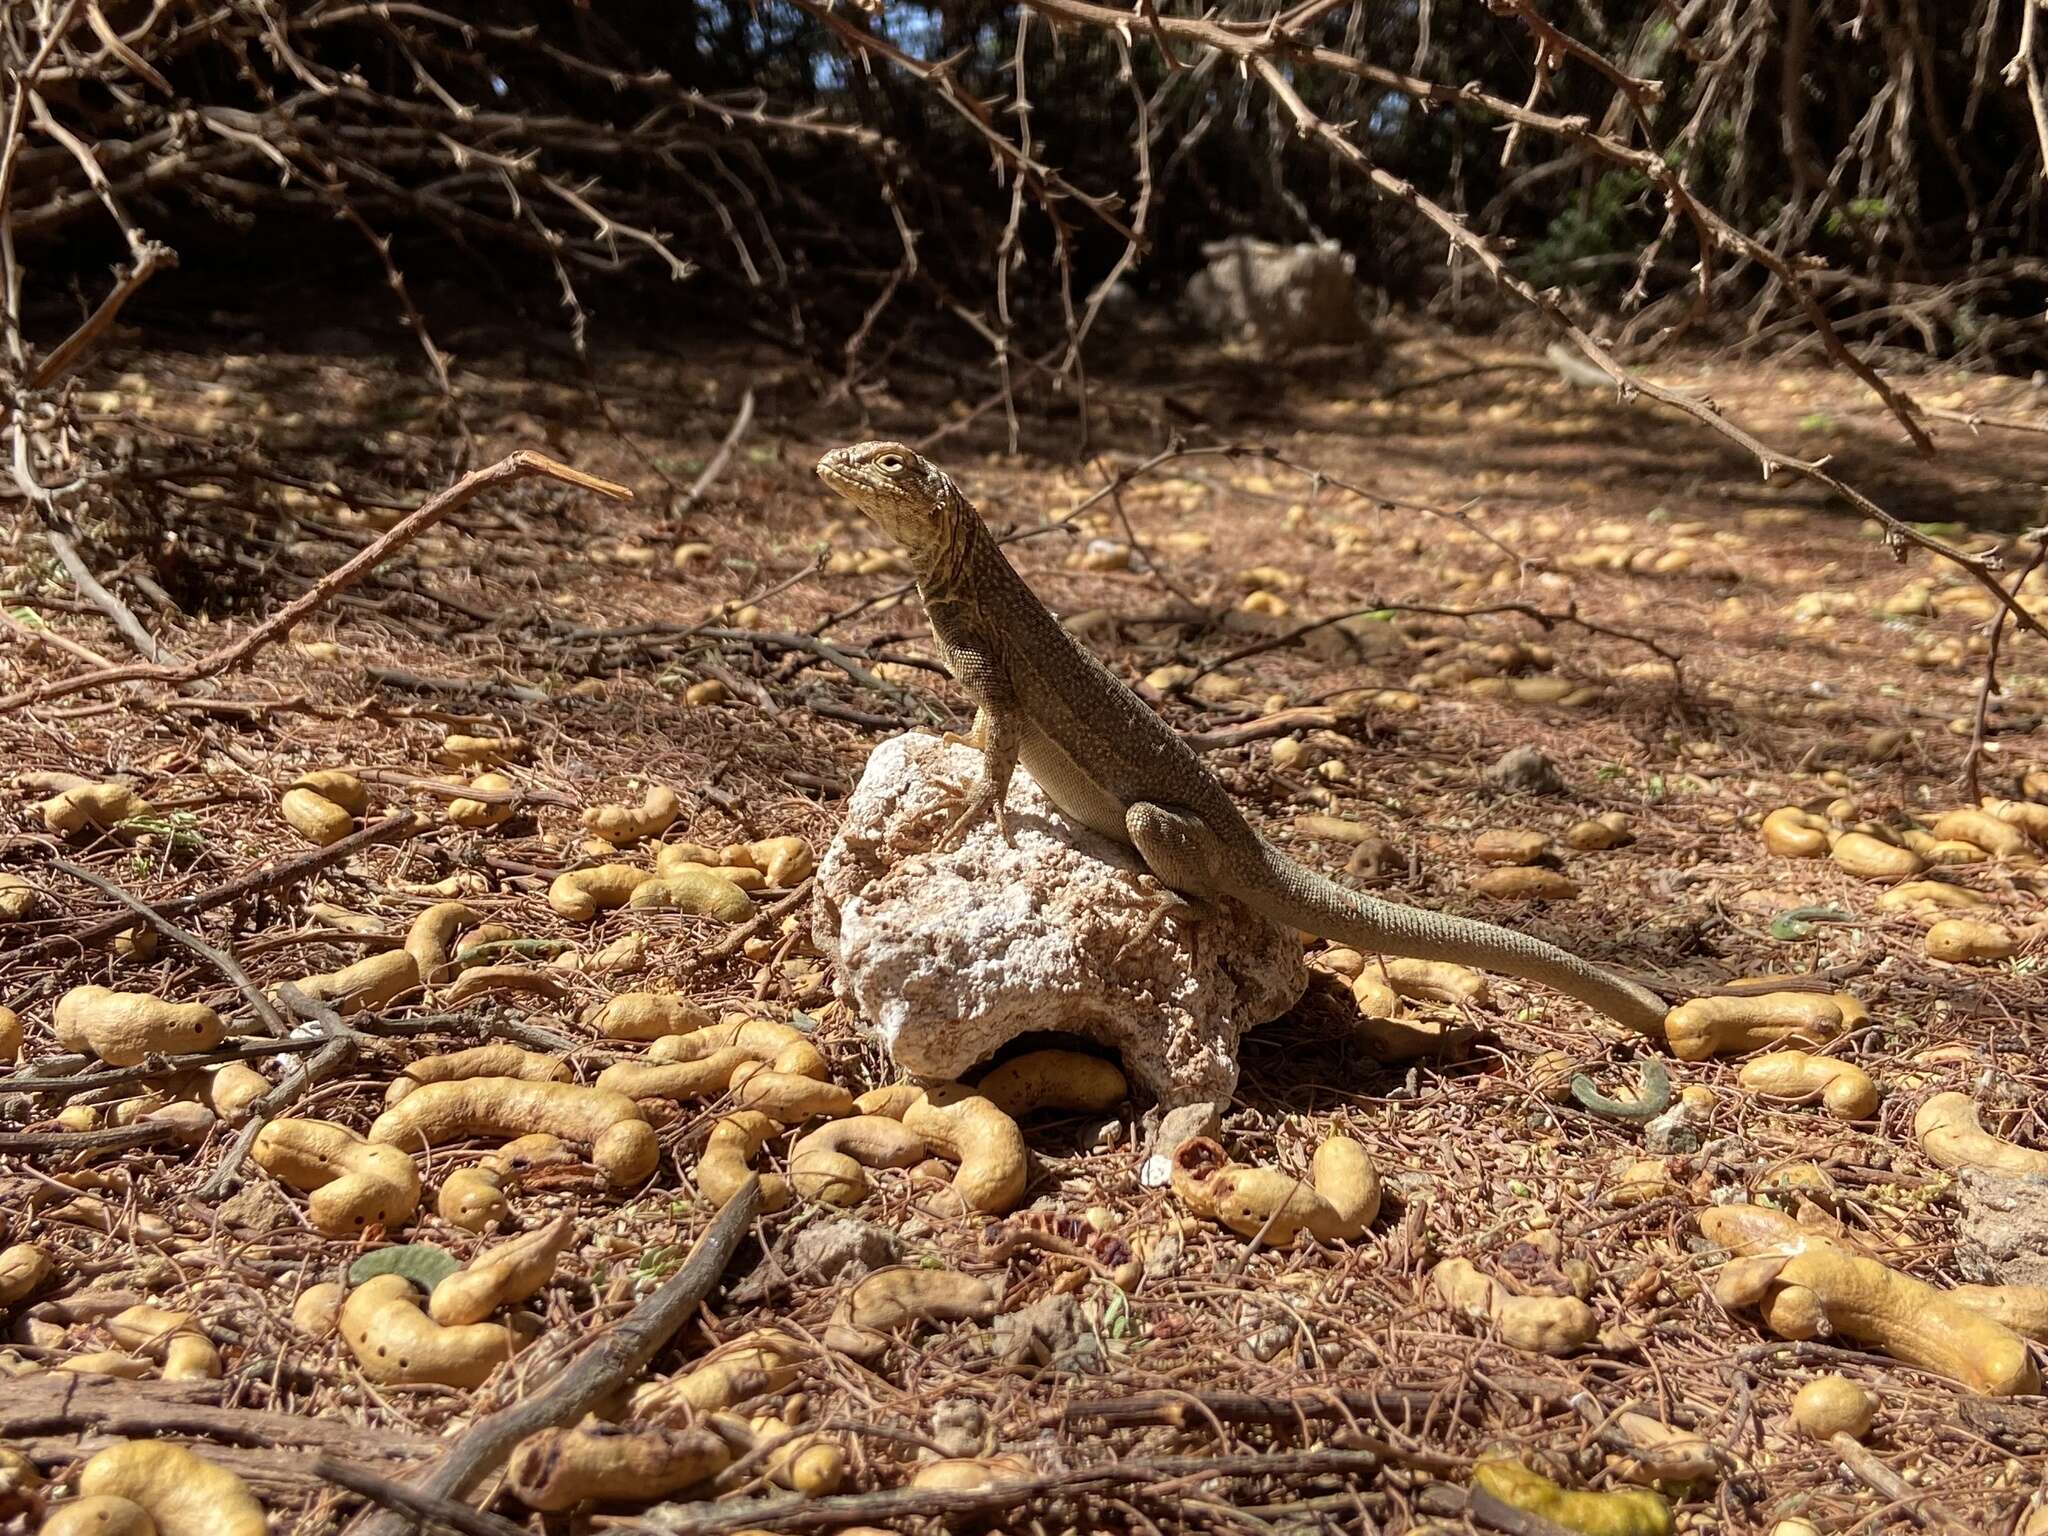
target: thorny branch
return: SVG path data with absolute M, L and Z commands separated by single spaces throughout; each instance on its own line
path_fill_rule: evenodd
M 241 664 L 267 644 L 283 637 L 321 605 L 343 591 L 445 517 L 459 510 L 482 491 L 533 476 L 542 476 L 616 500 L 631 499 L 630 490 L 563 465 L 529 450 L 520 450 L 493 464 L 471 472 L 421 505 L 357 555 L 334 570 L 307 592 L 236 640 L 203 657 L 178 666 L 145 663 L 119 666 L 28 687 L 0 698 L 0 713 L 131 680 L 182 684 L 216 676 Z

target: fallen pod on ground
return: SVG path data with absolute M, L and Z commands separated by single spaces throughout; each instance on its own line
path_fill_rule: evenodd
M 123 1309 L 102 1324 L 115 1341 L 125 1348 L 162 1363 L 162 1376 L 165 1381 L 193 1381 L 218 1380 L 223 1371 L 219 1352 L 190 1312 L 168 1309 L 143 1302 Z
M 1828 1112 L 1844 1120 L 1866 1119 L 1876 1112 L 1880 1096 L 1876 1083 L 1864 1070 L 1852 1063 L 1795 1050 L 1769 1052 L 1747 1061 L 1738 1075 L 1739 1085 L 1763 1096 L 1801 1101 L 1819 1098 Z
M 1791 858 L 1818 858 L 1827 854 L 1833 829 L 1824 817 L 1796 807 L 1783 807 L 1769 813 L 1763 820 L 1761 832 L 1767 850 L 1776 856 Z
M 487 772 L 477 775 L 471 782 L 470 789 L 489 793 L 490 799 L 460 797 L 449 802 L 446 813 L 449 820 L 457 826 L 471 830 L 486 830 L 510 820 L 517 807 L 508 797 L 517 787 L 509 777 L 499 773 Z
M 1944 813 L 1932 826 L 1932 835 L 1937 840 L 1966 842 L 1997 858 L 2009 860 L 2027 857 L 2032 851 L 2031 840 L 2024 828 L 1986 809 L 1964 807 Z
M 836 1492 L 846 1476 L 846 1451 L 835 1439 L 818 1433 L 801 1431 L 796 1425 L 774 1415 L 760 1415 L 747 1422 L 744 1435 L 734 1434 L 730 1415 L 720 1422 L 720 1431 L 750 1452 L 756 1448 L 775 1447 L 764 1451 L 767 1478 L 778 1486 L 809 1497 L 821 1497 Z
M 21 877 L 10 873 L 0 872 L 0 922 L 21 920 L 32 916 L 40 905 L 41 895 L 37 888 Z
M 670 1035 L 693 1035 L 716 1026 L 706 1009 L 681 994 L 644 991 L 618 993 L 584 1016 L 586 1021 L 605 1039 L 619 1041 L 658 1041 Z M 729 1046 L 737 1042 L 729 1039 L 718 1043 Z M 691 1055 L 708 1054 L 708 1048 L 702 1052 L 692 1051 Z
M 354 828 L 354 818 L 344 807 L 316 790 L 302 784 L 286 791 L 280 802 L 280 812 L 287 823 L 309 841 L 322 846 L 330 845 L 348 836 Z
M 455 969 L 454 948 L 457 935 L 477 924 L 477 914 L 462 901 L 447 901 L 431 905 L 417 916 L 409 926 L 404 948 L 413 958 L 419 982 L 428 986 L 440 986 Z
M 45 1252 L 34 1244 L 21 1243 L 12 1245 L 0 1252 L 0 1305 L 7 1305 L 25 1298 L 48 1281 L 54 1272 L 54 1266 Z
M 1449 1310 L 1471 1323 L 1496 1330 L 1503 1341 L 1514 1348 L 1551 1355 L 1567 1355 L 1591 1341 L 1598 1333 L 1598 1319 L 1590 1307 L 1578 1297 L 1557 1295 L 1525 1296 L 1514 1292 L 1461 1257 L 1442 1260 L 1430 1274 L 1430 1288 Z
M 1840 999 L 1823 993 L 1783 991 L 1741 996 L 1718 996 L 1692 999 L 1672 1009 L 1665 1018 L 1665 1037 L 1672 1054 L 1682 1060 L 1701 1061 L 1718 1054 L 1734 1054 L 1786 1046 L 1823 1045 L 1841 1033 L 1846 1020 Z
M 1991 905 L 1985 897 L 1963 887 L 1937 880 L 1914 880 L 1890 887 L 1878 896 L 1876 904 L 1880 910 L 1888 912 L 1908 912 L 1951 909 L 1978 910 Z
M 421 1085 L 432 1082 L 457 1081 L 481 1077 L 503 1077 L 531 1081 L 566 1081 L 571 1074 L 564 1056 L 528 1051 L 508 1042 L 496 1041 L 472 1048 L 426 1056 L 413 1061 L 386 1087 L 385 1106 L 395 1105 Z
M 1668 1502 L 1658 1494 L 1644 1490 L 1593 1492 L 1568 1490 L 1522 1464 L 1515 1456 L 1492 1456 L 1477 1462 L 1472 1473 L 1472 1489 L 1523 1513 L 1583 1536 L 1671 1536 L 1676 1528 Z
M 517 1351 L 517 1339 L 511 1329 L 498 1323 L 479 1322 L 460 1326 L 444 1326 L 434 1321 L 419 1305 L 419 1293 L 411 1281 L 401 1274 L 382 1274 L 369 1279 L 351 1291 L 339 1311 L 340 1332 L 367 1378 L 379 1384 L 433 1384 L 465 1388 L 478 1386 Z
M 481 1322 L 502 1306 L 529 1299 L 551 1281 L 560 1254 L 574 1236 L 573 1222 L 565 1214 L 541 1227 L 503 1241 L 477 1255 L 464 1267 L 436 1283 L 429 1298 L 428 1315 L 444 1327 Z
M 344 1126 L 302 1118 L 284 1118 L 265 1125 L 252 1146 L 251 1155 L 258 1165 L 290 1186 L 310 1194 L 308 1214 L 315 1228 L 328 1236 L 354 1236 L 373 1223 L 396 1228 L 412 1218 L 420 1197 L 420 1177 L 410 1155 L 400 1148 L 366 1141 Z
M 66 790 L 42 802 L 38 807 L 47 831 L 61 835 L 73 835 L 88 831 L 107 831 L 122 822 L 150 814 L 150 805 L 124 783 L 109 781 Z
M 518 1443 L 506 1469 L 513 1493 L 529 1507 L 546 1512 L 567 1511 L 589 1500 L 646 1502 L 698 1483 L 719 1473 L 735 1459 L 727 1440 L 709 1427 L 615 1426 L 598 1423 L 580 1427 L 545 1429 Z
M 1838 1374 L 1826 1374 L 1804 1384 L 1795 1395 L 1790 1412 L 1791 1423 L 1799 1433 L 1811 1439 L 1827 1441 L 1837 1434 L 1846 1434 L 1859 1441 L 1866 1437 L 1874 1422 L 1878 1406 L 1877 1396 L 1863 1385 Z
M 1909 848 L 1890 843 L 1863 831 L 1849 831 L 1835 839 L 1830 852 L 1834 862 L 1849 873 L 1865 879 L 1903 879 L 1919 874 L 1927 867 L 1924 859 Z
M 344 1016 L 379 1007 L 419 985 L 419 971 L 414 957 L 403 948 L 369 956 L 336 971 L 305 976 L 294 983 L 299 991 L 315 1001 L 328 1003 Z
M 1217 1221 L 1243 1236 L 1260 1238 L 1274 1246 L 1287 1246 L 1304 1230 L 1322 1241 L 1349 1240 L 1362 1236 L 1379 1212 L 1380 1190 L 1376 1169 L 1362 1144 L 1335 1135 L 1321 1143 L 1313 1157 L 1309 1182 L 1275 1169 L 1232 1164 L 1221 1145 L 1206 1137 L 1189 1140 L 1174 1154 L 1169 1177 L 1175 1193 L 1197 1214 Z
M 579 819 L 583 827 L 613 845 L 622 847 L 664 833 L 680 814 L 680 802 L 672 789 L 658 784 L 646 788 L 638 807 L 617 803 L 594 805 L 583 811 Z
M 896 1120 L 880 1115 L 853 1115 L 829 1121 L 796 1140 L 788 1158 L 788 1181 L 800 1197 L 849 1207 L 859 1203 L 872 1189 L 869 1170 L 911 1168 L 929 1156 L 925 1141 Z
M 739 1111 L 721 1118 L 713 1127 L 695 1169 L 694 1178 L 700 1192 L 715 1205 L 723 1206 L 752 1176 L 751 1164 L 766 1143 L 783 1132 L 783 1126 L 760 1111 Z M 788 1180 L 778 1173 L 760 1175 L 760 1213 L 767 1216 L 788 1207 L 794 1195 Z
M 2048 1174 L 2048 1152 L 2022 1147 L 1984 1130 L 1980 1122 L 1978 1106 L 1967 1094 L 1946 1091 L 1930 1098 L 1915 1115 L 1914 1132 L 1923 1155 L 1944 1169 L 1983 1168 L 2014 1175 Z
M 678 870 L 671 874 L 648 879 L 634 889 L 628 903 L 635 910 L 670 911 L 712 917 L 727 924 L 742 922 L 751 917 L 753 909 L 746 892 L 722 873 L 699 867 Z
M 489 1168 L 457 1168 L 446 1175 L 436 1195 L 435 1212 L 443 1219 L 464 1230 L 480 1233 L 507 1222 L 511 1216 L 511 1208 L 505 1193 L 502 1177 Z
M 210 1050 L 224 1038 L 225 1024 L 210 1006 L 194 1003 L 173 1003 L 150 994 L 118 991 L 95 985 L 74 987 L 61 996 L 52 1014 L 51 1031 L 66 1049 L 92 1054 L 110 1066 L 135 1066 L 151 1055 L 174 1055 Z
M 664 1380 L 646 1383 L 632 1390 L 628 1407 L 634 1418 L 658 1420 L 670 1415 L 699 1415 L 733 1408 L 754 1398 L 786 1390 L 797 1379 L 804 1363 L 817 1353 L 813 1345 L 776 1329 L 761 1329 L 744 1334 L 698 1359 L 687 1371 Z
M 649 871 L 638 866 L 616 863 L 565 872 L 554 879 L 547 893 L 547 903 L 559 915 L 572 921 L 591 921 L 601 912 L 624 907 L 637 887 L 653 877 Z
M 424 1084 L 378 1116 L 368 1135 L 372 1142 L 394 1144 L 408 1150 L 477 1135 L 511 1137 L 542 1132 L 591 1148 L 591 1158 L 613 1187 L 639 1183 L 652 1173 L 659 1159 L 659 1142 L 639 1107 L 627 1095 L 572 1083 L 527 1081 L 503 1077 L 484 1077 Z
M 1027 1150 L 1018 1124 L 991 1101 L 961 1084 L 951 1083 L 922 1088 L 912 1084 L 894 1084 L 862 1095 L 853 1106 L 857 1114 L 881 1114 L 899 1120 L 933 1150 L 958 1166 L 951 1187 L 970 1211 L 993 1215 L 1008 1213 L 1021 1201 L 1028 1181 Z
M 1717 1277 L 1713 1294 L 1725 1308 L 1756 1307 L 1770 1331 L 1785 1339 L 1808 1340 L 1833 1332 L 1883 1350 L 1898 1359 L 1932 1370 L 1991 1396 L 2038 1391 L 2040 1378 L 2022 1337 L 1949 1294 L 1841 1246 L 1824 1233 L 1805 1228 L 1779 1213 L 1755 1206 L 1732 1205 L 1703 1209 L 1697 1219 L 1703 1236 L 1737 1255 Z
M 1112 1061 L 1073 1050 L 1047 1049 L 1024 1053 L 988 1071 L 972 1089 L 1014 1120 L 1044 1110 L 1102 1112 L 1121 1104 L 1129 1094 L 1124 1072 Z
M 996 1291 L 985 1279 L 952 1270 L 893 1265 L 865 1276 L 840 1298 L 824 1337 L 829 1348 L 856 1359 L 871 1360 L 886 1347 L 889 1333 L 921 1324 L 954 1321 L 985 1321 L 999 1309 Z
M 916 1489 L 962 1492 L 977 1492 L 1028 1481 L 1036 1475 L 1030 1462 L 1012 1453 L 988 1456 L 940 1458 L 920 1464 L 910 1479 L 909 1486 Z
M 1953 963 L 1988 963 L 2009 958 L 2018 952 L 2019 943 L 2012 933 L 2001 925 L 1968 918 L 1951 918 L 1936 922 L 1927 931 L 1924 942 L 1928 958 Z
M 148 1515 L 157 1536 L 265 1536 L 266 1522 L 262 1507 L 241 1477 L 175 1445 L 154 1440 L 117 1443 L 93 1455 L 78 1475 L 77 1485 L 82 1501 L 98 1498 L 123 1499 Z M 77 1525 L 70 1528 L 83 1532 L 91 1527 Z
M 784 1125 L 794 1125 L 816 1118 L 830 1118 L 847 1115 L 852 1111 L 853 1095 L 839 1084 L 816 1080 L 808 1076 L 778 1071 L 759 1063 L 745 1063 L 733 1073 L 732 1100 L 738 1107 L 763 1112 Z

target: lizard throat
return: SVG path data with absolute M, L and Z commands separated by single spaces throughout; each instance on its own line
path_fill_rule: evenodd
M 986 537 L 977 513 L 956 489 L 941 496 L 933 508 L 932 521 L 934 538 L 925 550 L 915 552 L 919 573 L 919 585 L 929 594 L 950 595 L 969 587 L 977 541 Z

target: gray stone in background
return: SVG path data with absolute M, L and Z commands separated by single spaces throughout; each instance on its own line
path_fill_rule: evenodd
M 1333 241 L 1280 245 L 1245 236 L 1206 244 L 1202 249 L 1207 265 L 1190 280 L 1183 294 L 1183 307 L 1194 322 L 1219 339 L 1249 341 L 1268 348 L 1364 342 L 1372 335 L 1361 309 L 1354 259 Z

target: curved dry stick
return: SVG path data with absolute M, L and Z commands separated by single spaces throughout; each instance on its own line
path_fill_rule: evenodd
M 302 879 L 344 861 L 363 848 L 412 835 L 424 825 L 414 813 L 403 810 L 361 828 L 334 843 L 299 854 L 279 864 L 254 868 L 219 886 L 188 896 L 172 898 L 156 903 L 154 908 L 165 917 L 190 916 L 233 902 L 245 896 Z M 132 916 L 125 913 L 97 920 L 76 933 L 58 935 L 41 940 L 12 957 L 18 961 L 29 961 L 70 948 L 78 949 L 134 926 Z
M 183 666 L 132 664 L 50 681 L 0 697 L 0 713 L 117 683 L 147 681 L 181 684 L 215 676 L 241 664 L 268 644 L 283 637 L 320 606 L 352 586 L 376 566 L 487 489 L 538 474 L 616 500 L 632 500 L 629 488 L 579 471 L 536 452 L 523 448 L 488 466 L 469 473 L 422 504 L 358 554 L 320 579 L 311 589 L 234 642 Z
M 281 1038 L 289 1034 L 289 1025 L 230 952 L 215 946 L 173 922 L 160 911 L 93 872 L 62 859 L 52 858 L 48 866 L 117 900 L 167 938 L 194 953 L 214 967 L 241 993 L 270 1037 Z

